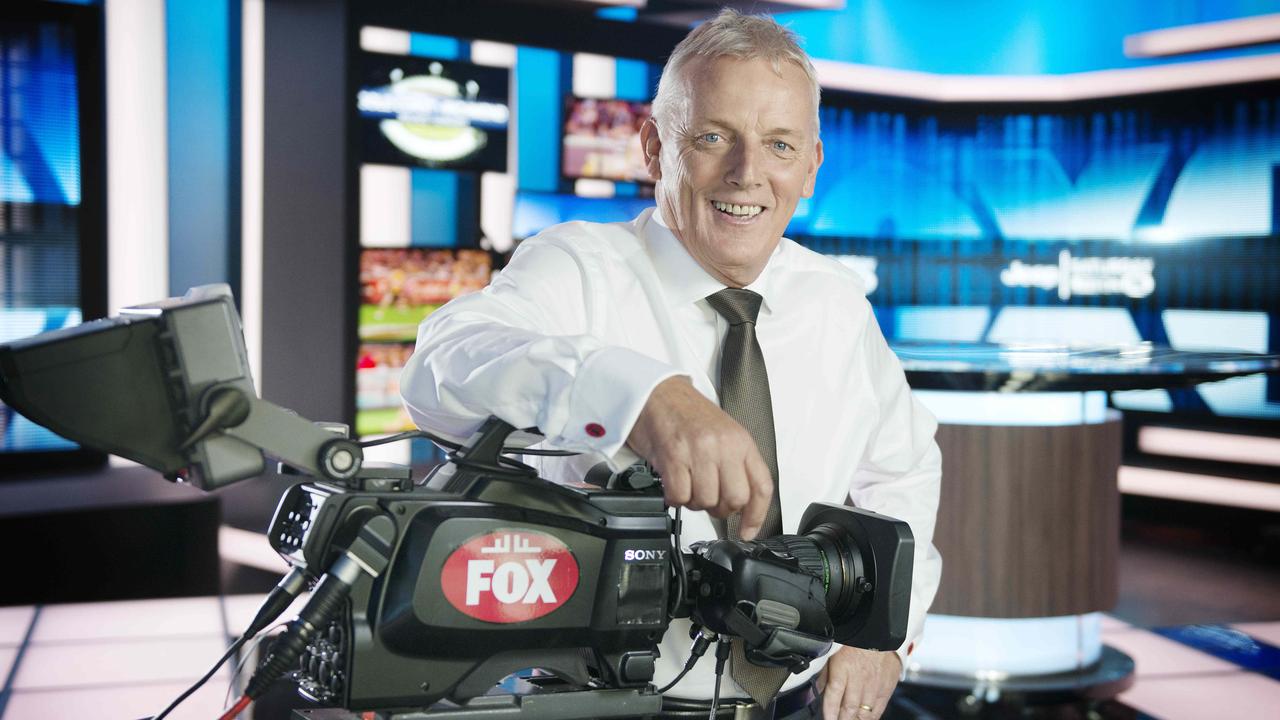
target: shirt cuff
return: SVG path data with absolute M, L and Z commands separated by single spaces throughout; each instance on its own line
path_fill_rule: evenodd
M 906 676 L 908 665 L 908 657 L 914 651 L 916 643 L 915 640 L 910 640 L 898 648 L 895 652 L 898 656 L 901 664 L 899 681 L 902 681 Z
M 588 356 L 577 372 L 570 395 L 568 413 L 555 444 L 570 449 L 588 450 L 604 456 L 616 472 L 637 460 L 635 454 L 625 447 L 625 443 L 653 389 L 667 378 L 683 374 L 671 366 L 636 351 L 620 347 L 604 347 Z

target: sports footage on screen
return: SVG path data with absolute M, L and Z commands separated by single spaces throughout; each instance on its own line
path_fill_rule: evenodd
M 413 342 L 416 337 L 417 326 L 433 311 L 453 298 L 482 289 L 489 281 L 492 270 L 490 255 L 486 251 L 461 249 L 394 248 L 390 249 L 364 249 L 361 254 L 360 280 L 361 284 L 361 303 L 359 315 L 359 337 L 363 341 Z
M 571 98 L 566 103 L 562 149 L 562 171 L 564 176 L 571 179 L 588 178 L 635 182 L 650 182 L 644 162 L 639 134 L 641 126 L 651 115 L 651 103 L 608 99 Z
M 404 408 L 400 397 L 399 382 L 400 375 L 414 349 L 413 343 L 364 343 L 359 346 L 357 359 L 356 430 L 358 436 L 364 436 L 400 432 L 413 429 L 414 425 Z
M 399 390 L 399 376 L 413 351 L 418 325 L 435 310 L 453 298 L 483 289 L 489 282 L 492 271 L 491 256 L 486 251 L 462 249 L 401 248 L 363 249 L 360 262 L 361 302 L 358 319 L 358 334 L 361 342 L 357 357 L 356 431 L 359 436 L 398 432 L 414 428 L 412 422 L 402 407 Z
M 361 52 L 360 87 L 356 97 L 364 162 L 370 162 L 445 169 L 505 172 L 510 119 L 509 74 L 507 69 L 481 66 L 463 62 Z

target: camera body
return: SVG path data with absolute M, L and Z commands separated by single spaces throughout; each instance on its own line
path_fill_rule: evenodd
M 471 471 L 465 493 L 426 489 L 403 492 L 353 492 L 319 484 L 296 485 L 282 499 L 270 532 L 272 544 L 292 561 L 325 568 L 355 539 L 352 530 L 374 515 L 387 515 L 396 525 L 396 542 L 388 569 L 376 580 L 364 574 L 353 586 L 345 608 L 308 648 L 300 664 L 300 689 L 314 699 L 355 710 L 395 707 L 425 707 L 445 698 L 459 703 L 480 695 L 517 670 L 536 667 L 553 672 L 574 686 L 643 687 L 652 679 L 657 644 L 669 625 L 671 525 L 660 493 L 553 485 L 516 470 Z
M 548 671 L 573 688 L 629 689 L 650 695 L 658 646 L 673 617 L 689 617 L 695 625 L 719 635 L 742 638 L 749 661 L 799 671 L 829 650 L 833 641 L 892 650 L 903 641 L 906 614 L 894 615 L 888 599 L 896 586 L 909 592 L 912 539 L 905 523 L 849 508 L 815 502 L 802 520 L 801 533 L 757 541 L 725 539 L 695 543 L 685 554 L 657 483 L 638 481 L 632 469 L 613 477 L 628 481 L 559 485 L 541 480 L 533 469 L 500 454 L 512 427 L 492 418 L 419 489 L 408 482 L 407 472 L 370 467 L 345 487 L 316 482 L 295 486 L 281 499 L 269 535 L 273 547 L 297 567 L 326 569 L 358 543 L 359 532 L 376 518 L 388 529 L 385 571 L 360 574 L 342 606 L 305 646 L 297 674 L 300 691 L 315 700 L 353 710 L 429 706 L 443 699 L 462 704 L 491 690 L 501 679 L 528 667 Z

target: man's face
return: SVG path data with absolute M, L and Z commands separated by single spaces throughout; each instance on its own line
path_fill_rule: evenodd
M 695 58 L 682 68 L 683 98 L 660 129 L 651 122 L 642 127 L 642 141 L 650 175 L 657 181 L 656 198 L 666 221 L 697 263 L 726 285 L 742 287 L 756 280 L 779 241 L 801 197 L 811 197 L 823 150 L 815 129 L 815 110 L 810 86 L 802 70 L 791 62 L 782 62 L 782 74 L 776 73 L 769 61 L 725 58 Z

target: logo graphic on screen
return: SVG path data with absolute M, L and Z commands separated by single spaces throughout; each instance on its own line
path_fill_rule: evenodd
M 576 560 L 565 544 L 550 534 L 531 530 L 503 529 L 472 538 L 452 553 L 445 561 L 441 575 L 441 586 L 447 600 L 459 611 L 473 618 L 492 623 L 515 623 L 529 621 L 549 614 L 568 601 L 578 586 L 579 570 Z
M 1057 290 L 1058 297 L 1065 301 L 1074 296 L 1123 295 L 1133 299 L 1150 296 L 1155 288 L 1154 270 L 1156 261 L 1149 257 L 1073 257 L 1068 249 L 1060 251 L 1058 264 L 1031 264 L 1015 259 L 999 274 L 1004 287 L 1034 287 L 1046 290 Z
M 508 79 L 506 70 L 457 62 L 366 54 L 370 61 L 365 83 L 357 94 L 357 105 L 364 127 L 366 160 L 437 168 L 505 170 L 506 141 L 511 114 L 507 103 Z

